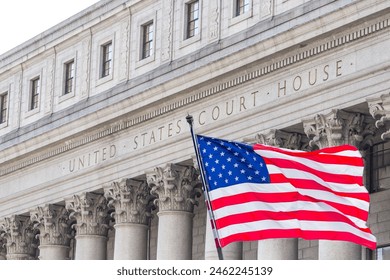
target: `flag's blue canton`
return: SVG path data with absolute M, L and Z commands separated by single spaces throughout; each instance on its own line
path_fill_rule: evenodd
M 215 139 L 199 135 L 197 135 L 199 149 L 202 159 L 204 167 L 206 179 L 208 183 L 210 190 L 243 183 L 269 183 L 270 181 L 268 171 L 262 157 L 254 152 L 252 146 L 246 144 L 228 141 L 224 141 L 220 139 Z

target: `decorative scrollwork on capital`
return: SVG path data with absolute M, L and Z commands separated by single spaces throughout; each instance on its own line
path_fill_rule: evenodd
M 76 229 L 77 235 L 95 235 L 106 236 L 109 228 L 109 220 L 110 218 L 108 214 L 109 209 L 105 198 L 103 195 L 90 193 L 84 193 L 80 195 L 75 195 L 71 198 L 66 200 L 66 209 L 70 212 L 69 219 L 76 219 L 76 224 L 72 225 Z
M 1 237 L 1 231 L 0 233 L 0 260 L 5 260 L 6 258 L 6 244 L 7 242 L 5 238 L 3 237 Z
M 368 139 L 374 135 L 371 124 L 366 122 L 365 116 L 360 113 L 352 113 L 341 110 L 333 110 L 326 115 L 322 114 L 317 114 L 313 119 L 307 119 L 303 121 L 305 134 L 312 140 L 308 143 L 311 147 L 316 146 L 322 148 L 347 144 L 355 146 L 359 149 L 364 149 L 370 142 Z
M 109 184 L 104 187 L 104 195 L 108 201 L 108 207 L 113 206 L 116 211 L 112 214 L 115 218 L 116 224 L 123 223 L 147 224 L 151 216 L 151 207 L 150 203 L 152 198 L 149 187 L 145 181 L 140 181 L 129 179 L 123 179 L 123 180 Z
M 58 245 L 69 246 L 70 242 L 71 234 L 69 215 L 68 211 L 63 206 L 51 205 L 44 205 L 46 206 L 36 208 L 30 211 L 30 216 L 35 228 L 38 228 L 40 232 L 39 237 L 41 245 Z
M 382 128 L 386 130 L 381 135 L 382 140 L 390 140 L 390 93 L 381 96 L 377 98 L 372 98 L 367 100 L 369 108 L 370 113 L 372 116 L 376 121 L 375 126 L 378 128 Z
M 288 132 L 281 130 L 273 129 L 265 133 L 260 133 L 256 134 L 254 138 L 243 139 L 245 142 L 256 143 L 273 146 L 277 147 L 290 149 L 297 150 L 306 150 L 307 146 L 307 141 L 305 136 L 295 132 Z
M 33 226 L 29 217 L 17 215 L 10 216 L 12 217 L 7 217 L 0 221 L 0 232 L 2 232 L 1 237 L 6 239 L 7 259 L 10 260 L 31 260 L 35 259 L 35 253 L 38 246 L 38 242 L 35 237 L 37 233 Z
M 152 171 L 146 174 L 147 176 L 147 182 L 151 189 L 151 194 L 158 196 L 154 203 L 157 203 L 159 207 L 159 211 L 180 211 L 193 212 L 193 206 L 198 204 L 195 199 L 201 195 L 198 177 L 198 173 L 194 167 L 190 166 L 183 166 L 176 164 L 168 164 L 164 167 L 157 167 Z

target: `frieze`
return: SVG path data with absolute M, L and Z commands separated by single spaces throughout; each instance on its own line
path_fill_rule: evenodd
M 0 171 L 0 177 L 30 165 L 82 146 L 110 135 L 164 115 L 176 110 L 235 87 L 249 83 L 282 69 L 355 41 L 388 28 L 390 24 L 390 20 L 386 19 L 373 24 L 294 54 L 261 67 L 253 71 L 223 82 L 184 98 L 180 99 L 151 111 L 116 124 L 103 130 L 74 141 L 70 141 L 50 151 L 20 161 L 16 164 L 5 166 Z M 309 88 L 341 77 L 348 72 L 353 72 L 352 66 L 354 58 L 351 53 L 348 57 L 344 57 L 332 62 L 308 69 L 303 73 L 298 73 L 282 79 L 278 82 L 267 85 L 257 90 L 253 90 L 235 98 L 208 108 L 197 113 L 195 119 L 201 127 L 208 122 L 213 122 L 250 109 L 259 106 L 268 100 L 275 100 L 275 98 L 282 98 L 287 95 L 297 93 Z M 148 146 L 179 134 L 184 131 L 185 122 L 184 117 L 167 124 L 163 127 L 139 133 L 131 137 L 130 141 L 134 150 Z

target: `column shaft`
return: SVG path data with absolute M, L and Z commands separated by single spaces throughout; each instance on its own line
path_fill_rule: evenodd
M 353 243 L 338 241 L 319 240 L 319 259 L 322 260 L 361 260 L 361 246 Z
M 188 260 L 192 259 L 192 224 L 193 214 L 188 212 L 180 211 L 166 211 L 158 213 L 159 221 L 157 255 L 157 260 Z
M 206 228 L 205 245 L 205 260 L 218 260 L 218 255 L 215 242 L 214 236 L 212 230 L 210 221 L 208 213 L 207 214 Z M 234 242 L 222 248 L 222 251 L 224 260 L 241 260 L 242 258 L 242 242 Z
M 259 260 L 298 260 L 298 239 L 294 238 L 280 238 L 278 239 L 270 239 L 262 240 L 258 242 L 258 252 L 257 256 Z
M 114 225 L 115 231 L 114 260 L 143 260 L 147 259 L 147 247 L 148 243 L 147 236 L 148 226 L 140 224 L 125 223 L 119 224 Z
M 69 259 L 69 250 L 70 250 L 69 246 L 55 245 L 40 245 L 39 248 L 40 255 L 39 258 L 41 260 L 65 260 Z
M 107 239 L 105 236 L 93 235 L 78 235 L 74 238 L 76 238 L 76 245 L 75 260 L 105 260 L 107 252 Z

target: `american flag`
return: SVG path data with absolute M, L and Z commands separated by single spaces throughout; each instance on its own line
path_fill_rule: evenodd
M 372 249 L 376 248 L 376 239 L 366 225 L 369 207 L 369 195 L 363 184 L 363 171 L 364 165 L 360 153 L 355 147 L 347 145 L 328 148 L 311 152 L 298 151 L 257 144 L 253 145 L 197 135 L 198 146 L 206 181 L 218 239 L 217 243 L 222 247 L 234 241 L 249 241 L 273 238 L 297 238 L 347 241 L 362 245 Z

